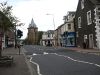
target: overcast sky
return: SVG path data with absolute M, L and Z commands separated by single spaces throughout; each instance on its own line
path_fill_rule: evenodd
M 76 11 L 77 6 L 78 2 L 78 0 L 2 0 L 2 1 L 0 0 L 0 2 L 7 1 L 8 1 L 9 4 L 13 6 L 13 14 L 21 20 L 21 22 L 25 23 L 25 25 L 20 27 L 19 27 L 24 33 L 23 39 L 24 38 L 27 36 L 27 29 L 30 23 L 32 18 L 33 18 L 35 23 L 37 26 L 39 31 L 43 31 L 52 30 L 54 29 L 53 19 L 54 17 L 55 27 L 56 28 L 62 24 L 63 24 L 63 16 L 67 15 L 67 12 L 70 11 Z M 52 15 L 45 15 L 47 14 L 54 14 Z

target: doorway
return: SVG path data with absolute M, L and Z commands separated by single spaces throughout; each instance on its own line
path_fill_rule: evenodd
M 93 35 L 94 34 L 89 34 L 89 48 L 93 48 L 94 46 Z

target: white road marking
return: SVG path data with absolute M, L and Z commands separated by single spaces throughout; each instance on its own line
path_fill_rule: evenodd
M 37 64 L 37 63 L 32 61 L 32 56 L 30 59 L 31 60 L 29 61 L 37 66 L 37 71 L 38 75 L 42 75 L 40 72 L 39 64 Z
M 38 55 L 35 53 L 33 53 L 33 56 Z
M 44 52 L 43 54 L 39 54 L 33 53 L 33 56 L 38 55 L 43 55 L 52 54 L 62 57 L 69 59 L 75 62 L 83 63 L 91 65 L 93 65 L 100 68 L 100 65 L 98 64 L 93 63 L 84 61 L 77 60 L 72 58 L 68 56 L 62 55 L 60 55 L 56 53 L 50 53 Z M 36 65 L 37 67 L 37 69 L 38 75 L 42 75 L 40 72 L 39 64 L 37 64 L 37 63 L 32 61 L 32 56 L 30 59 L 30 62 Z
M 93 63 L 84 61 L 76 60 L 68 56 L 62 55 L 58 55 L 60 54 L 55 53 L 55 55 L 61 56 L 69 59 L 76 62 L 84 63 L 88 64 L 93 65 L 100 68 L 100 65 L 98 64 Z
M 50 53 L 44 52 L 42 53 L 45 55 Z

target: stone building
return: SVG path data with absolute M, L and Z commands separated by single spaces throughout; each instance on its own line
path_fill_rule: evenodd
M 37 44 L 38 40 L 38 28 L 34 22 L 33 17 L 30 24 L 29 23 L 28 32 L 28 44 L 38 45 Z
M 75 17 L 75 22 L 76 34 L 77 32 L 76 37 L 76 43 L 78 47 L 91 48 L 99 48 L 100 50 L 100 1 L 98 0 L 79 0 L 79 1 L 76 12 Z M 86 44 L 84 47 L 84 43 Z

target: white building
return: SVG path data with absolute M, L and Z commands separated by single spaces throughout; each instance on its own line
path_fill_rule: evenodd
M 43 33 L 42 38 L 42 45 L 45 46 L 54 46 L 55 43 L 54 38 L 54 30 L 48 30 L 48 31 Z

